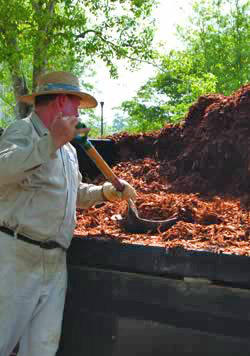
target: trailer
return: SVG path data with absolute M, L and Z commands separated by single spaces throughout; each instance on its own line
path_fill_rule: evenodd
M 68 287 L 61 340 L 57 356 L 79 355 L 100 356 L 129 356 L 201 355 L 205 356 L 216 355 L 231 355 L 250 356 L 250 258 L 246 256 L 219 254 L 206 251 L 193 251 L 178 247 L 169 249 L 132 244 L 123 244 L 110 239 L 73 238 L 68 254 Z M 92 179 L 96 173 L 95 167 L 76 145 L 81 169 L 87 168 Z M 112 143 L 107 140 L 101 142 L 97 140 L 93 144 L 99 146 L 100 152 L 106 160 L 111 157 Z
M 137 245 L 127 245 L 109 241 L 84 238 L 74 238 L 68 254 L 69 282 L 64 317 L 62 337 L 58 356 L 75 355 L 112 355 L 116 356 L 135 355 L 206 355 L 224 354 L 246 356 L 250 354 L 250 341 L 249 337 L 250 327 L 250 270 L 249 257 L 208 253 L 204 251 L 189 251 L 182 249 L 165 249 L 161 247 L 148 247 Z

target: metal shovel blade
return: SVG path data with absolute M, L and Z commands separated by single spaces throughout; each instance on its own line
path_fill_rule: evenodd
M 165 220 L 150 220 L 139 217 L 139 214 L 136 206 L 133 200 L 129 199 L 128 202 L 128 208 L 127 213 L 123 218 L 118 221 L 121 227 L 126 231 L 130 233 L 136 233 L 161 232 L 166 230 L 175 224 L 176 224 L 176 222 L 180 220 L 180 218 L 176 216 L 173 217 Z

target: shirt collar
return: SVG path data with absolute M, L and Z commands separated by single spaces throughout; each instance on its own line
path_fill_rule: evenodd
M 32 112 L 31 115 L 30 119 L 36 130 L 40 136 L 43 136 L 48 135 L 49 131 L 45 126 L 39 117 L 35 112 Z

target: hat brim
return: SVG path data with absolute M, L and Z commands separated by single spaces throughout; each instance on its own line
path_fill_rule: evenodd
M 80 103 L 79 108 L 95 108 L 98 104 L 96 99 L 92 96 L 89 94 L 82 92 L 70 91 L 63 90 L 59 91 L 46 91 L 42 92 L 34 93 L 31 95 L 24 95 L 19 97 L 18 100 L 25 103 L 30 105 L 34 105 L 34 100 L 36 96 L 46 95 L 51 94 L 65 94 L 72 95 L 76 96 L 80 98 Z

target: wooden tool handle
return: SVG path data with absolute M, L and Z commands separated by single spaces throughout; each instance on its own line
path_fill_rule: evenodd
M 88 149 L 85 149 L 86 154 L 88 155 L 99 169 L 109 182 L 111 182 L 116 189 L 117 191 L 122 192 L 124 189 L 124 185 L 118 178 L 102 157 L 94 147 L 91 143 Z

